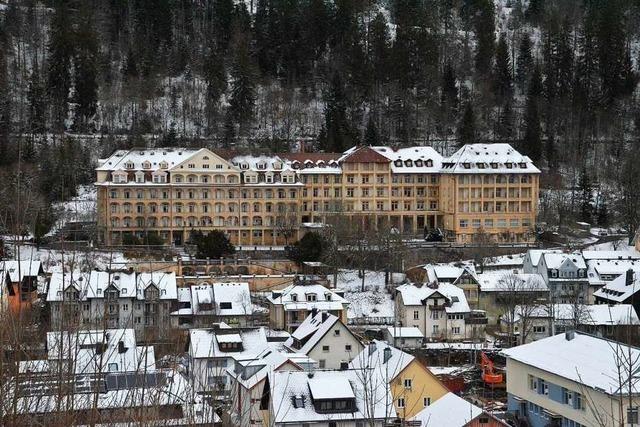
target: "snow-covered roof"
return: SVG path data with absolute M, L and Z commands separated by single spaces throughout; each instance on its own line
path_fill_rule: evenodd
M 587 305 L 559 304 L 554 304 L 552 308 L 546 305 L 541 305 L 527 308 L 527 315 L 531 318 L 549 318 L 551 309 L 553 308 L 553 315 L 556 320 L 562 322 L 568 322 L 573 323 L 576 319 L 580 325 L 601 326 L 614 325 L 640 325 L 640 320 L 634 308 L 631 304 L 621 304 L 609 305 L 605 304 Z M 518 321 L 523 309 L 518 306 L 515 311 Z
M 490 272 L 477 275 L 481 292 L 519 292 L 517 291 L 528 292 L 537 291 L 542 292 L 548 290 L 547 284 L 542 276 L 536 273 L 519 273 Z
M 625 301 L 640 290 L 640 275 L 637 271 L 633 271 L 633 280 L 627 285 L 627 273 L 623 274 L 608 283 L 600 289 L 594 292 L 594 297 L 601 298 L 613 302 L 620 303 Z
M 105 330 L 87 330 L 75 332 L 47 332 L 47 355 L 49 362 L 67 360 L 73 361 L 73 372 L 80 374 L 85 374 L 111 371 L 122 372 L 135 372 L 142 368 L 155 369 L 155 359 L 153 347 L 137 347 L 134 329 L 107 329 Z
M 285 310 L 310 310 L 315 308 L 320 311 L 334 311 L 346 308 L 349 302 L 332 290 L 318 284 L 298 285 L 293 284 L 281 290 L 272 291 L 271 295 L 267 298 L 269 302 L 275 305 L 283 305 Z M 309 301 L 306 297 L 313 295 L 315 300 Z
M 640 349 L 578 332 L 572 333 L 560 334 L 502 351 L 502 354 L 508 358 L 542 370 L 585 386 L 600 390 L 605 393 L 614 394 L 620 391 L 624 394 L 631 393 L 636 394 L 640 392 L 639 384 L 634 380 L 630 386 L 628 380 L 621 385 L 616 378 L 629 378 L 636 375 L 637 363 L 624 363 L 620 355 L 624 355 L 625 360 L 636 361 L 640 359 Z
M 418 327 L 399 327 L 387 327 L 386 330 L 390 337 L 395 338 L 424 338 L 424 336 Z
M 513 174 L 516 173 L 540 173 L 540 170 L 535 166 L 530 158 L 521 154 L 508 144 L 502 143 L 494 144 L 470 144 L 466 145 L 461 148 L 451 156 L 442 160 L 442 173 L 460 173 L 464 174 L 469 173 L 473 174 L 484 173 L 488 174 L 503 173 Z
M 314 400 L 341 399 L 355 398 L 354 390 L 348 378 L 344 377 L 339 377 L 333 378 L 325 376 L 320 376 L 318 377 L 310 378 L 308 382 L 311 395 Z
M 610 250 L 583 250 L 582 253 L 584 259 L 587 260 L 640 260 L 640 253 L 632 249 L 627 250 L 622 250 L 618 251 Z
M 134 167 L 126 169 L 133 170 L 142 170 L 144 162 L 149 162 L 151 166 L 148 170 L 157 170 L 162 162 L 166 162 L 169 169 L 189 159 L 200 151 L 206 149 L 180 148 L 146 148 L 144 149 L 118 150 L 102 162 L 96 170 L 101 171 L 105 171 L 124 170 L 126 164 L 130 164 Z
M 560 250 L 556 250 L 536 249 L 530 249 L 527 253 L 527 255 L 532 265 L 532 266 L 537 267 L 542 256 L 547 253 L 562 253 L 562 251 Z
M 28 260 L 23 260 L 19 261 L 13 260 L 7 260 L 5 261 L 0 261 L 0 274 L 3 276 L 8 273 L 9 280 L 13 283 L 21 282 L 25 277 L 35 277 L 42 273 L 41 265 L 40 261 Z
M 427 264 L 423 266 L 427 273 L 427 277 L 428 281 L 436 281 L 440 283 L 444 282 L 453 283 L 457 281 L 464 273 L 467 273 L 474 277 L 476 274 L 474 265 L 472 263 L 455 265 L 448 263 L 444 263 L 442 264 Z
M 419 421 L 421 427 L 432 426 L 463 427 L 481 415 L 483 410 L 464 399 L 451 392 L 449 392 L 422 410 L 409 420 L 412 421 Z
M 230 161 L 242 171 L 263 172 L 279 172 L 292 171 L 290 163 L 275 155 L 240 155 L 232 158 Z
M 137 296 L 138 299 L 144 299 L 144 292 L 151 284 L 157 287 L 159 291 L 159 298 L 162 300 L 174 300 L 178 298 L 176 276 L 174 272 L 154 272 L 152 273 L 138 273 L 136 278 Z
M 371 148 L 391 160 L 391 171 L 394 173 L 432 173 L 440 171 L 442 164 L 442 156 L 430 146 L 418 146 L 395 149 L 385 146 L 372 146 Z
M 591 259 L 587 261 L 587 276 L 590 282 L 595 285 L 603 285 L 612 280 L 612 276 L 619 276 L 626 273 L 630 269 L 640 271 L 640 260 L 628 259 L 619 260 L 617 259 L 607 259 L 603 260 L 599 259 Z
M 306 372 L 290 370 L 270 373 L 271 394 L 273 401 L 273 407 L 278 409 L 275 413 L 273 421 L 277 424 L 282 423 L 297 423 L 330 421 L 379 420 L 397 417 L 395 407 L 387 396 L 388 391 L 387 387 L 379 387 L 367 382 L 355 370 L 332 371 L 315 371 L 312 376 Z M 320 396 L 324 396 L 324 385 L 329 384 L 336 384 L 331 390 L 338 395 L 349 395 L 349 387 L 355 401 L 356 410 L 352 412 L 342 412 L 322 413 L 316 412 L 310 387 L 313 382 L 317 385 L 315 389 Z
M 292 334 L 290 338 L 285 342 L 285 346 L 291 350 L 303 354 L 308 354 L 334 325 L 340 321 L 337 316 L 324 312 L 319 312 L 314 315 L 308 315 L 305 319 Z M 297 342 L 304 343 L 299 349 L 295 348 L 294 343 Z
M 245 329 L 237 331 L 226 329 L 217 331 L 212 329 L 189 329 L 189 353 L 192 358 L 232 358 L 236 360 L 246 360 L 254 358 L 269 348 L 264 327 L 253 329 Z M 219 344 L 227 339 L 223 335 L 231 335 L 233 340 L 237 340 L 239 336 L 242 343 L 242 347 L 241 351 L 224 351 L 220 349 Z
M 415 360 L 414 356 L 399 349 L 383 341 L 377 340 L 373 340 L 350 362 L 349 367 L 356 371 L 361 371 L 364 369 L 370 369 L 386 382 L 390 382 L 400 374 L 409 364 Z
M 401 293 L 403 302 L 405 306 L 418 305 L 423 305 L 422 301 L 438 293 L 446 298 L 448 303 L 444 310 L 448 313 L 463 313 L 470 312 L 470 308 L 463 290 L 457 286 L 449 283 L 441 283 L 436 287 L 423 286 L 419 287 L 413 284 L 405 284 L 396 288 L 396 292 Z
M 577 253 L 564 253 L 544 252 L 543 257 L 547 268 L 552 269 L 559 269 L 564 263 L 569 262 L 573 263 L 578 269 L 586 269 L 586 264 L 584 259 L 581 254 Z
M 252 359 L 235 361 L 235 367 L 227 369 L 228 374 L 241 384 L 247 389 L 250 389 L 268 376 L 270 372 L 276 371 L 288 362 L 293 369 L 302 370 L 292 359 L 291 355 L 271 349 L 266 349 Z
M 239 283 L 224 283 L 202 284 L 190 287 L 191 297 L 191 307 L 193 315 L 205 315 L 214 314 L 220 316 L 247 316 L 253 314 L 253 307 L 248 283 L 243 282 Z M 186 303 L 186 292 L 179 297 L 184 298 Z

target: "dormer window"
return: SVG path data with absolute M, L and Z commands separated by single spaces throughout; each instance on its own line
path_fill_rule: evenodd
M 397 167 L 402 167 L 403 165 L 403 163 L 401 159 L 399 159 L 395 161 L 394 164 Z
M 432 167 L 433 165 L 433 161 L 430 159 L 429 158 L 426 162 L 426 166 L 428 167 Z
M 282 169 L 282 163 L 280 162 L 274 162 L 273 164 L 273 168 L 276 170 L 278 170 Z
M 168 165 L 166 161 L 164 161 L 160 162 L 160 165 L 159 165 L 161 169 L 167 169 L 168 167 Z
M 151 167 L 151 163 L 149 161 L 145 161 L 143 164 L 143 168 L 146 169 L 150 169 Z
M 406 160 L 405 162 L 405 166 L 410 167 L 414 166 L 413 165 L 413 164 L 412 160 Z
M 526 169 L 527 166 L 525 162 L 521 162 L 520 164 L 519 162 L 519 167 L 522 169 Z
M 298 297 L 297 294 L 291 294 L 291 301 L 296 302 L 298 301 Z
M 415 162 L 415 166 L 418 167 L 422 167 L 423 165 L 423 161 L 421 160 L 416 160 Z
M 511 169 L 512 167 L 512 163 L 508 162 L 506 163 L 505 164 L 505 165 L 507 169 Z
M 469 169 L 471 168 L 471 164 L 467 162 L 465 162 L 464 164 L 463 162 L 463 166 L 465 169 Z
M 245 170 L 249 169 L 249 164 L 247 163 L 241 163 L 240 166 L 241 169 Z
M 496 169 L 498 168 L 498 164 L 495 162 L 491 162 L 490 164 L 492 169 Z
M 485 165 L 486 167 L 485 163 L 479 162 L 478 161 L 477 166 L 480 169 L 485 169 Z
M 310 294 L 306 294 L 306 300 L 309 302 L 313 302 L 317 301 L 317 295 L 314 293 L 308 293 Z
M 259 162 L 257 165 L 257 169 L 262 170 L 266 169 L 267 166 L 265 162 Z
M 135 177 L 136 175 L 136 182 L 139 183 L 144 183 L 145 181 L 145 176 L 144 172 L 138 171 L 140 172 L 136 172 Z
M 126 162 L 125 164 L 125 168 L 128 169 L 133 169 L 134 167 L 134 163 L 132 162 Z

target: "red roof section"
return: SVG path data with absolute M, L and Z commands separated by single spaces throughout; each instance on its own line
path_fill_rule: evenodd
M 369 147 L 364 146 L 358 148 L 353 152 L 343 159 L 343 163 L 390 163 L 391 160 Z

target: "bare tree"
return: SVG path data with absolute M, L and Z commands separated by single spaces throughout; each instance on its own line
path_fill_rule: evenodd
M 536 283 L 529 279 L 526 280 L 515 274 L 507 274 L 499 279 L 498 283 L 499 295 L 496 302 L 502 312 L 502 316 L 506 318 L 508 327 L 508 336 L 510 341 L 510 345 L 516 342 L 515 327 L 517 322 L 520 324 L 520 342 L 524 343 L 528 334 L 531 329 L 531 318 L 538 306 L 536 296 L 540 289 Z

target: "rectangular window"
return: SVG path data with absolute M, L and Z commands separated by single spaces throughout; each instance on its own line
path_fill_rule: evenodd
M 426 407 L 430 405 L 431 401 L 430 397 L 424 397 L 423 400 L 423 406 Z
M 404 408 L 405 406 L 405 400 L 404 398 L 400 398 L 397 400 L 397 404 L 398 408 Z
M 404 388 L 407 389 L 411 389 L 412 387 L 412 379 L 404 379 Z
M 634 425 L 638 424 L 639 420 L 639 418 L 638 413 L 639 415 L 638 407 L 629 407 L 627 410 L 627 424 L 630 425 Z
M 419 320 L 419 312 L 418 310 L 414 310 L 413 315 L 413 319 L 415 320 Z
M 322 349 L 323 352 L 329 352 L 330 350 L 330 346 L 323 346 Z

